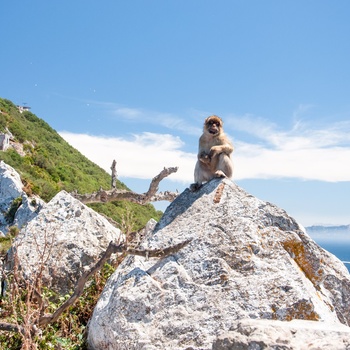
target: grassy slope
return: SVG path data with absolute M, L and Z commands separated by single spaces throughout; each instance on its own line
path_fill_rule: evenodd
M 22 144 L 26 155 L 21 157 L 15 150 L 10 149 L 5 152 L 0 151 L 0 159 L 17 170 L 20 174 L 27 193 L 33 193 L 48 201 L 61 190 L 69 192 L 76 190 L 80 193 L 88 193 L 96 191 L 100 188 L 109 189 L 111 178 L 104 170 L 89 160 L 71 146 L 53 129 L 43 120 L 30 112 L 20 113 L 17 108 L 11 101 L 0 98 L 0 132 L 4 132 L 6 128 L 13 134 L 15 141 Z M 127 221 L 131 230 L 136 230 L 144 226 L 150 218 L 159 219 L 162 214 L 151 205 L 143 206 L 122 201 L 117 201 L 112 203 L 91 205 L 95 210 L 109 216 L 119 223 Z M 126 185 L 118 180 L 117 188 L 127 189 Z

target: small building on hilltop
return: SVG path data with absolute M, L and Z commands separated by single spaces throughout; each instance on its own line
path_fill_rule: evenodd
M 28 106 L 23 106 L 17 105 L 17 107 L 20 113 L 23 113 L 24 111 L 28 111 L 32 108 Z

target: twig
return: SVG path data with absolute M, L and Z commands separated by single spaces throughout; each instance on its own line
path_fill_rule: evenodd
M 20 333 L 24 334 L 24 328 L 16 324 L 8 323 L 4 322 L 0 322 L 0 330 L 4 331 Z

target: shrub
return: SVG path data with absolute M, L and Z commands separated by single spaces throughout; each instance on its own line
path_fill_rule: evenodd
M 9 209 L 5 215 L 4 215 L 6 220 L 8 224 L 10 224 L 14 221 L 15 215 L 19 207 L 22 203 L 22 197 L 19 197 L 13 200 Z

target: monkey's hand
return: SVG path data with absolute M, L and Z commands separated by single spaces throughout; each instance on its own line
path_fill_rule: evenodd
M 216 156 L 220 154 L 221 152 L 222 154 L 222 147 L 220 146 L 212 146 L 210 150 L 209 155 L 208 155 L 210 159 L 211 159 Z
M 209 164 L 211 160 L 211 158 L 207 153 L 203 152 L 202 151 L 199 155 L 198 159 L 203 163 L 205 164 Z

